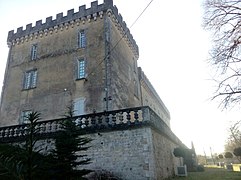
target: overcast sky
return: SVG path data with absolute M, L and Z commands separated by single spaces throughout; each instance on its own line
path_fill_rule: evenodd
M 209 34 L 203 30 L 201 26 L 202 20 L 202 0 L 176 0 L 168 1 L 154 0 L 145 12 L 130 30 L 139 47 L 140 55 L 138 62 L 158 93 L 160 97 L 166 105 L 170 112 L 171 116 L 171 127 L 174 132 L 189 148 L 192 140 L 198 153 L 203 155 L 204 149 L 208 155 L 211 146 L 214 152 L 219 153 L 223 151 L 223 147 L 229 122 L 239 120 L 240 113 L 232 111 L 221 111 L 218 107 L 218 103 L 209 100 L 215 89 L 215 83 L 211 81 L 211 75 L 209 64 L 207 64 L 208 50 L 212 47 L 209 38 Z M 57 13 L 63 12 L 65 16 L 68 10 L 74 8 L 76 12 L 79 6 L 86 4 L 89 8 L 91 0 L 10 0 L 0 0 L 0 21 L 2 24 L 0 30 L 0 84 L 2 84 L 8 51 L 6 40 L 9 30 L 17 30 L 18 27 L 25 26 L 32 22 L 34 26 L 36 21 L 42 19 L 45 23 L 45 18 L 51 16 L 55 19 Z M 129 27 L 135 20 L 151 0 L 140 0 L 136 1 L 124 0 L 114 0 L 114 3 L 118 8 L 124 19 Z M 103 2 L 99 0 L 99 4 Z

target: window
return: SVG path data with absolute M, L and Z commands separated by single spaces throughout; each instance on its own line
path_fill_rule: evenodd
M 24 75 L 24 87 L 22 88 L 26 89 L 36 88 L 34 87 L 36 87 L 37 75 L 37 70 L 30 70 L 32 71 L 27 71 Z
M 83 59 L 79 59 L 78 62 L 78 66 L 77 79 L 80 79 L 85 78 L 85 60 Z
M 84 31 L 80 31 L 78 35 L 78 47 L 81 48 L 85 48 L 86 46 L 86 36 Z
M 21 114 L 20 120 L 20 124 L 28 124 L 29 122 L 28 117 L 31 112 L 32 114 L 32 111 L 30 110 L 25 110 L 27 111 L 22 111 Z
M 37 56 L 37 44 L 33 44 L 35 45 L 32 45 L 31 50 L 31 60 L 36 60 Z
M 82 114 L 84 114 L 84 110 L 85 98 L 79 98 L 75 100 L 74 103 L 74 116 L 84 115 Z

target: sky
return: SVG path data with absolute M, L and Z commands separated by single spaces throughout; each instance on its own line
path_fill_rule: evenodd
M 210 65 L 207 63 L 208 53 L 211 47 L 211 37 L 209 32 L 203 30 L 202 26 L 203 6 L 202 7 L 203 0 L 176 0 L 168 1 L 154 0 L 130 30 L 139 47 L 140 56 L 138 62 L 138 64 L 143 70 L 170 112 L 171 116 L 171 126 L 172 130 L 180 139 L 184 143 L 191 148 L 191 141 L 193 141 L 197 154 L 210 154 L 210 146 L 212 149 L 213 153 L 222 153 L 224 150 L 223 146 L 227 137 L 227 129 L 231 122 L 238 121 L 241 114 L 236 110 L 222 110 L 218 108 L 219 102 L 210 100 L 214 92 L 216 84 L 212 80 L 212 73 Z M 0 22 L 2 22 L 0 30 L 0 83 L 2 86 L 6 62 L 8 54 L 8 48 L 6 42 L 8 31 L 12 30 L 16 31 L 18 27 L 25 26 L 30 23 L 34 25 L 36 21 L 42 19 L 45 23 L 45 18 L 51 16 L 55 19 L 57 13 L 63 12 L 65 16 L 68 10 L 74 8 L 77 12 L 79 6 L 86 4 L 87 8 L 90 7 L 91 0 L 16 0 L 8 1 L 4 0 L 0 0 Z M 114 0 L 114 3 L 117 7 L 128 27 L 130 27 L 151 0 Z M 103 0 L 98 2 L 103 4 Z

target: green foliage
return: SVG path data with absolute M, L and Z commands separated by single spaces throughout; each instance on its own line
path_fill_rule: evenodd
M 23 146 L 22 147 L 18 146 L 5 145 L 1 145 L 0 148 L 1 167 L 5 173 L 0 174 L 0 177 L 4 176 L 8 175 L 6 176 L 12 177 L 18 179 L 26 179 L 30 180 L 34 178 L 33 177 L 38 167 L 37 161 L 35 161 L 36 153 L 35 151 L 34 153 L 34 146 L 37 140 L 36 141 L 36 136 L 35 136 L 38 131 L 37 127 L 36 129 L 37 122 L 40 118 L 40 114 L 36 112 L 31 112 L 26 118 L 28 119 L 29 123 L 26 130 L 26 140 Z
M 43 155 L 37 152 L 33 152 L 32 154 L 32 158 L 31 162 L 33 167 L 32 169 L 31 176 L 29 176 L 29 168 L 30 168 L 28 163 L 29 157 L 28 151 L 25 149 L 19 146 L 15 145 L 4 144 L 0 144 L 0 179 L 27 179 L 25 180 L 34 179 L 47 179 L 55 177 L 54 173 L 55 171 L 52 166 L 55 162 L 55 159 L 50 155 Z
M 37 121 L 41 120 L 40 119 L 40 113 L 36 112 L 31 112 L 33 113 L 28 114 L 27 118 L 30 123 L 28 125 L 26 139 L 25 147 L 27 152 L 26 156 L 22 156 L 26 158 L 27 168 L 27 179 L 33 179 L 33 174 L 35 170 L 38 166 L 34 163 L 34 155 L 37 153 L 34 153 L 34 146 L 37 141 L 36 136 L 36 135 L 39 131 L 39 128 L 37 128 Z
M 24 150 L 16 146 L 9 145 L 5 144 L 0 144 L 0 179 L 24 179 L 26 171 L 26 168 L 24 162 L 21 157 L 24 153 Z
M 241 147 L 238 147 L 234 149 L 233 154 L 236 156 L 241 156 Z
M 175 148 L 173 153 L 175 157 L 183 157 L 184 159 L 185 155 L 185 149 L 183 148 L 178 147 L 176 148 Z
M 91 171 L 85 169 L 81 170 L 76 170 L 77 166 L 90 163 L 90 159 L 86 157 L 86 155 L 81 154 L 81 151 L 86 151 L 89 147 L 85 145 L 91 141 L 91 139 L 79 137 L 80 128 L 79 130 L 74 121 L 72 107 L 70 107 L 64 120 L 62 124 L 62 131 L 60 131 L 56 137 L 56 141 L 55 144 L 56 148 L 53 152 L 48 154 L 48 155 L 40 153 L 41 149 L 35 144 L 38 140 L 38 134 L 40 130 L 37 123 L 40 119 L 40 114 L 36 112 L 31 113 L 26 117 L 30 123 L 27 126 L 25 143 L 18 145 L 0 144 L 0 179 L 6 179 L 10 180 L 14 179 L 21 180 L 25 180 L 52 179 L 82 179 L 82 176 L 87 174 Z
M 38 152 L 42 149 L 35 150 L 39 148 L 35 146 L 38 139 L 36 134 L 39 132 L 39 128 L 37 128 L 37 121 L 40 120 L 40 114 L 36 112 L 31 112 L 27 117 L 29 124 L 27 125 L 25 142 L 22 144 L 16 145 L 4 144 L 0 144 L 0 179 L 23 179 L 25 180 L 49 178 L 54 177 L 52 165 L 56 162 L 52 155 L 43 155 Z
M 90 172 L 91 171 L 85 170 L 75 170 L 77 166 L 84 165 L 90 163 L 90 159 L 81 153 L 82 151 L 86 151 L 89 147 L 85 145 L 91 141 L 89 138 L 82 137 L 81 138 L 79 133 L 81 130 L 76 125 L 73 116 L 73 106 L 70 107 L 68 107 L 68 110 L 65 116 L 66 119 L 62 122 L 62 129 L 58 134 L 56 137 L 55 142 L 55 150 L 53 150 L 53 154 L 57 161 L 55 167 L 57 170 L 56 175 L 58 176 L 55 178 L 72 177 L 81 177 L 86 174 Z
M 203 165 L 198 165 L 197 168 L 198 173 L 199 172 L 203 172 L 205 169 Z
M 223 159 L 225 157 L 221 154 L 219 154 L 218 157 L 219 159 Z
M 234 149 L 233 154 L 237 157 L 240 162 L 241 162 L 241 147 L 238 147 Z
M 175 157 L 182 157 L 184 160 L 184 164 L 188 165 L 187 166 L 187 170 L 190 171 L 195 171 L 195 165 L 196 167 L 195 162 L 193 158 L 194 151 L 191 149 L 179 147 L 178 147 L 176 148 L 175 148 L 173 153 Z
M 179 177 L 171 178 L 169 179 L 176 180 L 240 180 L 241 178 L 241 173 L 237 172 L 230 172 L 223 168 L 206 168 L 205 166 L 205 171 L 203 172 L 189 172 L 187 177 Z
M 227 158 L 233 158 L 233 154 L 230 152 L 225 152 L 224 157 Z

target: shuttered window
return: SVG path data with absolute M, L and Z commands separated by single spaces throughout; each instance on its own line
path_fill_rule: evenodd
M 82 31 L 80 31 L 78 35 L 78 47 L 81 48 L 85 48 L 86 46 L 86 35 L 84 30 Z
M 29 114 L 33 112 L 30 110 L 26 110 L 28 111 L 22 111 L 21 114 L 20 120 L 20 124 L 26 124 L 30 123 L 28 119 Z
M 36 87 L 37 77 L 37 70 L 33 70 L 25 72 L 24 77 L 24 84 L 23 88 L 25 89 L 29 89 L 34 88 Z
M 33 44 L 35 45 L 32 45 L 31 50 L 31 60 L 36 60 L 37 58 L 37 44 Z
M 84 114 L 85 102 L 85 98 L 79 98 L 75 100 L 74 103 L 74 115 L 76 116 L 83 115 Z

